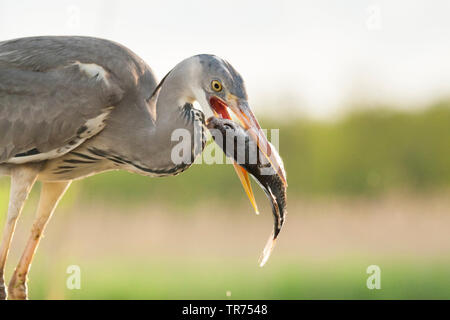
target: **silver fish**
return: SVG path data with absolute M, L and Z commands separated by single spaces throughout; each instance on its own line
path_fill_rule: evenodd
M 228 157 L 232 158 L 254 178 L 264 191 L 271 202 L 274 219 L 274 228 L 260 258 L 260 266 L 263 266 L 267 261 L 272 251 L 278 236 L 285 221 L 287 212 L 286 193 L 286 186 L 277 173 L 277 168 L 273 168 L 271 164 L 267 161 L 262 152 L 246 130 L 237 123 L 223 118 L 210 117 L 206 123 L 214 140 L 222 149 Z M 283 163 L 275 148 L 271 145 L 271 149 L 281 166 L 283 166 Z M 283 167 L 280 167 L 285 177 L 286 175 Z

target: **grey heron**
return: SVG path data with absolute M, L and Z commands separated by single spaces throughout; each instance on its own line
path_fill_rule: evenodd
M 171 176 L 186 170 L 203 149 L 205 120 L 203 112 L 192 105 L 196 100 L 204 111 L 208 107 L 218 116 L 230 119 L 229 109 L 235 114 L 244 127 L 253 129 L 252 137 L 259 145 L 268 143 L 247 101 L 247 95 L 242 77 L 228 62 L 216 56 L 203 54 L 188 58 L 179 63 L 158 83 L 153 72 L 142 59 L 125 47 L 112 41 L 87 37 L 31 37 L 0 42 L 0 175 L 9 175 L 11 179 L 9 206 L 0 249 L 0 299 L 6 299 L 6 291 L 10 299 L 27 299 L 27 274 L 44 229 L 58 202 L 73 180 L 110 170 L 121 169 L 148 176 Z M 30 191 L 36 181 L 42 182 L 40 199 L 35 219 L 28 242 L 6 290 L 4 280 L 4 269 L 15 226 Z M 171 138 L 173 131 L 181 128 L 197 137 L 191 140 L 188 160 L 175 163 L 171 153 L 178 142 Z M 234 166 L 250 199 L 254 201 L 247 173 L 241 166 Z M 270 162 L 278 167 L 277 159 L 272 156 L 269 147 L 264 154 Z M 279 176 L 285 181 L 284 172 L 278 171 Z

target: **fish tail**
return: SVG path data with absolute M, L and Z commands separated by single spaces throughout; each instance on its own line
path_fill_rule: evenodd
M 272 233 L 267 242 L 259 259 L 259 266 L 262 267 L 265 265 L 269 258 L 274 247 L 276 242 L 276 238 L 274 237 L 274 233 Z

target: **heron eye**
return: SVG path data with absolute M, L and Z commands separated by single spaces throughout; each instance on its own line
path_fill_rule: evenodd
M 211 83 L 211 86 L 214 91 L 219 92 L 222 90 L 222 85 L 219 81 L 215 80 L 214 79 Z

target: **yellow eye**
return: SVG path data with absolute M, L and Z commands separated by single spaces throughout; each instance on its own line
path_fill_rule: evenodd
M 219 81 L 215 80 L 214 79 L 211 83 L 211 86 L 214 91 L 219 92 L 222 90 L 222 85 Z

